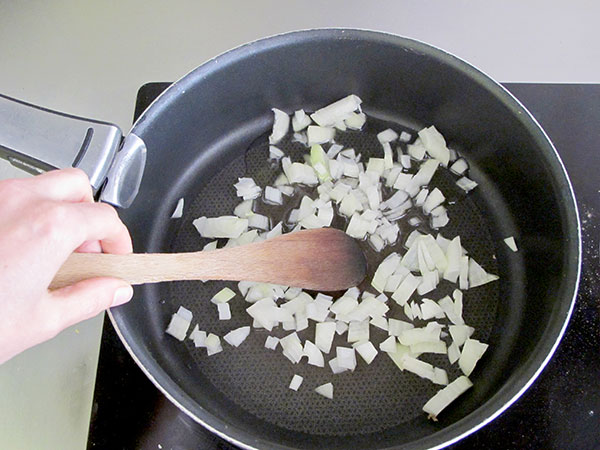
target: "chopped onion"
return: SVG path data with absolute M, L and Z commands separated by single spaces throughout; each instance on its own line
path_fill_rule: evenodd
M 421 305 L 421 311 L 423 320 L 429 320 L 435 318 L 442 319 L 445 315 L 443 309 L 436 302 L 432 300 L 427 298 L 423 298 Z
M 380 143 L 388 143 L 398 139 L 398 134 L 393 130 L 389 128 L 377 134 L 377 139 L 378 139 Z
M 480 342 L 480 341 L 472 339 L 467 339 L 463 347 L 459 360 L 459 366 L 463 373 L 467 376 L 471 374 L 476 364 L 483 355 L 487 349 L 488 345 Z
M 253 205 L 253 200 L 251 199 L 249 200 L 245 200 L 238 204 L 234 210 L 234 213 L 237 217 L 242 218 L 246 218 L 253 214 L 254 214 L 252 209 Z
M 308 127 L 307 133 L 308 145 L 312 146 L 316 144 L 322 144 L 327 142 L 331 142 L 334 138 L 335 134 L 335 128 L 316 126 L 312 125 Z
M 349 327 L 347 323 L 342 321 L 336 321 L 336 334 L 341 335 L 347 331 Z
M 301 109 L 294 112 L 292 119 L 292 127 L 294 132 L 298 132 L 304 129 L 312 123 L 311 118 L 304 112 L 305 111 Z
M 316 324 L 315 335 L 315 344 L 322 352 L 326 353 L 330 352 L 333 339 L 336 329 L 336 324 L 333 322 L 322 322 Z
M 210 218 L 202 217 L 195 219 L 192 223 L 196 228 L 202 237 L 211 238 L 237 238 L 248 229 L 248 219 L 243 219 L 233 216 L 222 216 L 220 217 Z
M 448 295 L 438 301 L 438 304 L 452 323 L 456 325 L 463 325 L 464 321 L 462 317 L 456 314 L 454 302 L 452 300 Z
M 457 180 L 456 184 L 467 193 L 471 191 L 473 189 L 479 185 L 474 181 L 464 176 L 463 177 L 458 180 Z
M 170 335 L 181 341 L 183 341 L 185 338 L 191 322 L 191 316 L 189 319 L 183 315 L 177 314 L 173 314 L 170 322 L 165 332 Z
M 458 346 L 454 340 L 448 347 L 448 351 L 447 353 L 450 364 L 454 364 L 460 357 L 460 350 Z
M 362 128 L 366 121 L 366 115 L 363 113 L 351 113 L 344 121 L 344 122 L 348 128 L 355 130 L 359 130 Z
M 297 391 L 301 385 L 303 381 L 303 377 L 302 377 L 299 375 L 295 374 L 292 378 L 289 387 L 292 390 Z
M 513 236 L 511 236 L 509 237 L 504 239 L 505 244 L 514 252 L 517 252 L 518 250 L 515 240 Z
M 310 117 L 314 122 L 323 127 L 330 126 L 341 120 L 345 120 L 349 118 L 351 113 L 360 109 L 362 101 L 358 96 L 352 94 L 316 111 Z
M 281 339 L 280 340 L 280 344 L 283 350 L 283 355 L 295 364 L 298 363 L 304 354 L 303 348 L 299 338 L 296 332 L 295 332 Z
M 305 146 L 308 146 L 308 139 L 306 133 L 300 132 L 296 133 L 294 133 L 292 137 L 292 141 L 297 142 Z
M 360 343 L 355 348 L 356 352 L 360 355 L 367 364 L 370 364 L 374 360 L 378 353 L 376 349 L 371 342 L 368 341 Z
M 465 376 L 461 376 L 436 393 L 423 407 L 423 411 L 429 414 L 431 418 L 435 419 L 440 413 L 444 409 L 452 402 L 472 386 L 472 382 Z
M 343 368 L 338 365 L 337 357 L 332 359 L 328 362 L 328 363 L 333 374 L 338 374 L 344 372 L 348 370 L 347 368 Z
M 217 241 L 213 241 L 207 244 L 203 247 L 203 251 L 212 251 L 217 249 Z
M 277 144 L 288 132 L 290 123 L 290 119 L 288 115 L 284 112 L 278 109 L 274 108 L 272 110 L 274 114 L 274 121 L 271 135 L 269 137 L 269 143 L 273 145 Z
M 399 157 L 399 161 L 401 165 L 404 169 L 410 169 L 411 167 L 411 160 L 410 155 L 407 155 L 403 154 Z
M 385 317 L 381 316 L 376 316 L 370 320 L 370 324 L 385 331 L 388 331 L 388 321 Z
M 308 185 L 314 185 L 318 184 L 318 179 L 316 174 L 314 170 L 311 166 L 304 164 L 295 162 L 291 163 L 288 157 L 282 159 L 282 166 L 285 173 L 290 183 L 296 183 Z
M 423 212 L 428 216 L 432 211 L 432 210 L 440 205 L 445 201 L 445 197 L 441 191 L 437 188 L 434 188 L 429 194 L 423 204 Z
M 420 284 L 420 280 L 416 277 L 409 273 L 404 279 L 396 291 L 390 296 L 402 307 L 409 299 L 415 291 Z
M 219 320 L 230 320 L 231 318 L 231 314 L 230 307 L 228 303 L 218 303 L 217 305 L 219 317 Z
M 171 218 L 173 219 L 177 219 L 182 217 L 183 213 L 184 203 L 184 199 L 180 198 L 173 213 L 172 214 Z
M 331 159 L 335 158 L 340 151 L 343 150 L 343 146 L 339 144 L 332 144 L 329 148 L 327 152 L 327 156 L 330 160 Z
M 231 331 L 224 336 L 224 340 L 232 346 L 237 347 L 247 338 L 250 332 L 250 326 L 244 326 Z
M 223 350 L 220 339 L 216 334 L 210 333 L 206 338 L 205 343 L 207 351 L 208 356 L 210 356 L 220 352 Z
M 326 182 L 332 179 L 329 172 L 329 159 L 321 146 L 317 144 L 311 146 L 310 155 L 310 162 L 318 177 L 321 182 Z
M 465 159 L 463 158 L 459 158 L 450 166 L 450 170 L 457 175 L 464 175 L 464 174 L 468 169 L 468 165 Z
M 465 256 L 461 256 L 460 263 L 459 283 L 459 287 L 461 290 L 465 290 L 469 288 L 468 273 L 469 275 L 469 257 Z
M 202 347 L 206 347 L 206 339 L 207 335 L 206 331 L 196 330 L 193 334 L 193 338 L 194 346 L 197 348 Z
M 422 142 L 420 138 L 416 138 L 418 139 L 412 144 L 407 145 L 407 151 L 410 156 L 414 159 L 419 161 L 424 159 L 426 153 L 426 149 Z
M 450 158 L 450 154 L 444 138 L 433 125 L 418 132 L 420 138 L 429 155 L 433 158 L 438 160 L 444 167 L 447 167 Z
M 332 383 L 327 383 L 322 385 L 315 388 L 315 392 L 327 398 L 332 399 L 333 399 L 333 387 Z
M 348 328 L 348 332 L 347 341 L 350 343 L 362 341 L 369 339 L 369 321 L 366 319 L 362 321 L 351 321 Z
M 352 371 L 356 368 L 356 356 L 354 348 L 340 347 L 336 347 L 336 355 L 337 363 L 340 368 L 344 368 L 348 369 Z
M 282 205 L 283 201 L 282 196 L 282 191 L 276 188 L 270 187 L 272 186 L 267 186 L 265 189 L 265 202 L 269 204 L 276 205 Z
M 400 132 L 399 141 L 402 142 L 406 143 L 410 141 L 412 137 L 413 136 L 409 133 L 405 131 Z
M 449 331 L 454 343 L 460 348 L 473 333 L 475 328 L 465 325 L 449 325 Z
M 477 287 L 499 279 L 500 278 L 496 275 L 488 273 L 471 257 L 469 260 L 469 270 L 468 274 L 469 282 L 469 288 Z
M 440 340 L 435 342 L 421 342 L 410 346 L 411 353 L 426 353 L 443 354 L 447 354 L 446 343 Z
M 415 328 L 409 329 L 402 331 L 398 339 L 400 344 L 408 346 L 424 342 L 436 342 L 440 341 L 440 329 L 438 328 L 434 329 L 425 327 L 426 328 Z
M 462 248 L 460 240 L 460 236 L 456 236 L 453 240 L 448 243 L 446 253 L 446 258 L 448 263 L 446 269 L 443 274 L 443 278 L 453 283 L 456 283 L 460 273 L 461 266 Z
M 211 298 L 211 302 L 215 304 L 224 303 L 228 302 L 230 300 L 235 296 L 235 292 L 229 288 L 227 287 L 226 287 L 222 289 Z
M 238 197 L 241 197 L 245 200 L 249 200 L 254 199 L 260 197 L 262 190 L 259 186 L 257 186 L 252 178 L 245 177 L 243 178 L 239 178 L 237 183 L 233 185 L 236 189 L 236 193 Z
M 272 336 L 267 336 L 264 347 L 272 350 L 275 350 L 280 341 L 279 338 Z
M 315 344 L 308 340 L 306 340 L 304 344 L 304 350 L 303 348 L 304 355 L 308 356 L 308 364 L 313 365 L 319 367 L 324 367 L 324 359 L 323 355 L 319 349 Z
M 283 157 L 285 156 L 284 152 L 280 149 L 274 146 L 269 146 L 269 158 L 272 160 L 278 161 Z
M 268 230 L 269 228 L 269 218 L 266 216 L 259 214 L 254 214 L 247 219 L 249 227 L 264 230 Z
M 382 342 L 381 342 L 380 346 L 380 350 L 384 352 L 391 353 L 397 352 L 396 351 L 396 337 L 394 336 L 389 336 L 389 337 Z
M 388 335 L 393 336 L 399 337 L 404 331 L 415 328 L 413 324 L 400 320 L 392 318 L 387 319 L 388 327 Z

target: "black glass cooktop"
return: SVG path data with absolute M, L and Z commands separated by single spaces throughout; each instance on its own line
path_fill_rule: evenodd
M 506 84 L 507 88 L 528 107 L 556 145 L 573 183 L 579 206 L 583 237 L 583 272 L 575 309 L 566 334 L 554 357 L 531 388 L 501 416 L 477 432 L 451 447 L 455 450 L 472 449 L 600 449 L 600 265 L 599 261 L 600 225 L 600 85 L 546 84 Z M 238 448 L 215 436 L 182 413 L 161 394 L 135 364 L 119 340 L 110 322 L 105 319 L 88 445 L 88 449 L 187 449 L 230 450 Z M 169 83 L 148 83 L 138 91 L 135 113 L 136 118 Z

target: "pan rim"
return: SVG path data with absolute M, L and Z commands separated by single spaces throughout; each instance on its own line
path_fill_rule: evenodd
M 345 34 L 349 37 L 391 43 L 399 40 L 430 51 L 441 57 L 446 56 L 445 63 L 453 62 L 457 70 L 470 71 L 469 76 L 477 75 L 477 82 L 484 82 L 497 90 L 490 95 L 503 96 L 521 111 L 551 150 L 562 176 L 568 187 L 568 199 L 570 204 L 564 210 L 573 214 L 577 236 L 576 273 L 566 280 L 567 294 L 572 286 L 571 300 L 566 311 L 561 308 L 562 325 L 553 342 L 542 361 L 536 363 L 535 354 L 524 363 L 524 377 L 527 381 L 506 388 L 507 394 L 502 389 L 489 398 L 486 403 L 491 401 L 500 394 L 507 395 L 509 399 L 484 420 L 474 425 L 464 424 L 465 420 L 480 409 L 474 411 L 453 424 L 449 428 L 468 428 L 458 434 L 447 428 L 424 437 L 412 444 L 433 444 L 435 449 L 441 449 L 457 442 L 480 429 L 499 416 L 522 396 L 535 381 L 550 361 L 563 337 L 573 312 L 581 275 L 582 247 L 581 227 L 577 203 L 572 185 L 561 158 L 549 137 L 529 110 L 505 87 L 477 67 L 449 52 L 433 45 L 416 39 L 385 32 L 365 29 L 333 27 L 297 30 L 262 38 L 237 46 L 210 59 L 190 71 L 170 86 L 151 103 L 134 123 L 130 131 L 138 134 L 135 130 L 142 128 L 147 113 L 166 99 L 168 94 L 186 89 L 185 82 L 191 82 L 191 74 L 209 73 L 215 68 L 221 68 L 234 61 L 239 52 L 248 47 L 253 47 L 255 51 L 265 51 L 299 35 L 304 39 L 316 36 L 323 38 L 339 37 Z M 221 431 L 216 427 L 227 428 L 230 433 L 234 430 L 222 420 L 210 414 L 211 422 L 199 417 L 184 404 L 191 400 L 185 392 L 179 392 L 177 398 L 154 377 L 138 357 L 121 332 L 113 312 L 109 310 L 109 317 L 122 342 L 136 363 L 160 391 L 174 404 L 189 417 L 220 437 L 243 448 L 252 449 L 257 448 Z M 240 439 L 247 437 L 245 430 L 235 430 Z M 446 432 L 456 435 L 447 440 L 442 436 Z M 272 446 L 273 442 L 259 442 L 255 440 L 254 445 L 268 444 Z M 436 445 L 430 440 L 443 441 Z M 161 366 L 155 366 L 162 372 Z M 289 447 L 277 446 L 284 449 Z M 517 390 L 514 386 L 520 386 Z

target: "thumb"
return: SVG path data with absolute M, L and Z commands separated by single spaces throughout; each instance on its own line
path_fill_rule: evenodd
M 103 277 L 84 280 L 67 287 L 52 291 L 49 294 L 50 308 L 54 309 L 56 313 L 60 318 L 60 325 L 62 329 L 89 318 L 93 317 L 105 309 L 128 302 L 132 298 L 133 292 L 133 288 L 121 279 Z

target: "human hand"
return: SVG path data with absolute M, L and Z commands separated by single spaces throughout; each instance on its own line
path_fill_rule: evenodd
M 94 316 L 105 309 L 129 301 L 133 293 L 132 287 L 122 280 L 111 278 L 99 278 L 89 279 L 58 290 L 49 291 L 48 286 L 63 263 L 72 252 L 101 252 L 122 254 L 132 252 L 132 243 L 127 229 L 110 205 L 94 202 L 89 180 L 79 168 L 52 171 L 32 178 L 0 181 L 0 364 L 26 349 L 51 338 L 70 325 Z

